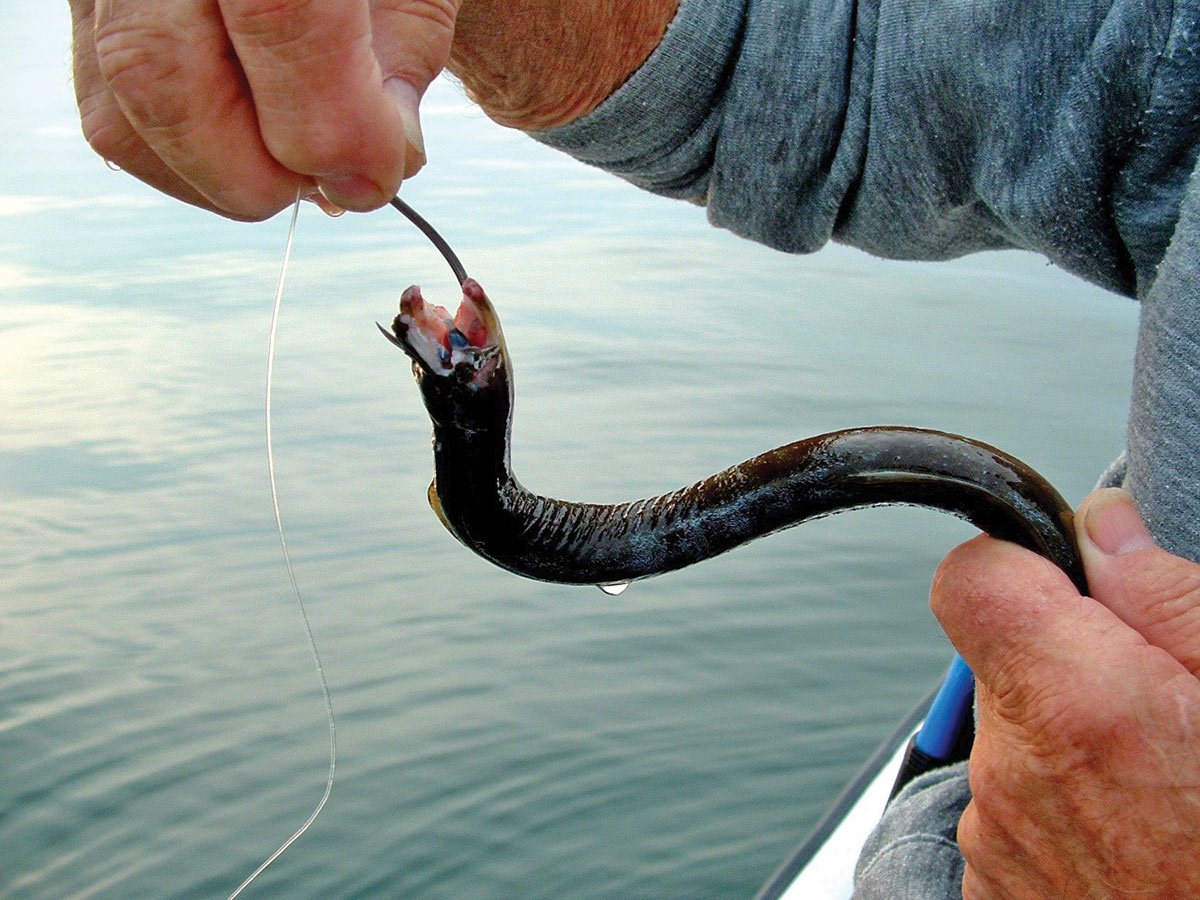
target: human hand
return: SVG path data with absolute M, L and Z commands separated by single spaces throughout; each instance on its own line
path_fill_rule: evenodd
M 1014 545 L 983 536 L 951 552 L 933 580 L 932 605 L 946 632 L 976 674 L 979 722 L 969 768 L 973 798 L 960 820 L 958 839 L 967 864 L 963 885 L 964 898 L 1137 897 L 1200 897 L 1200 566 L 1156 548 L 1126 493 L 1109 489 L 1090 496 L 1075 521 L 1092 597 L 1081 597 L 1064 574 L 1042 558 Z
M 448 59 L 459 0 L 195 0 L 72 0 L 75 88 L 85 138 L 100 156 L 171 196 L 236 219 L 256 220 L 268 217 L 292 202 L 298 190 L 326 206 L 363 211 L 382 206 L 425 162 L 417 109 L 420 97 Z

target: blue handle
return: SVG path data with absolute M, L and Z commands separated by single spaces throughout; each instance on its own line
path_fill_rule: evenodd
M 971 715 L 974 691 L 973 673 L 963 659 L 956 654 L 951 663 L 944 680 L 914 741 L 914 745 L 933 760 L 947 760 L 950 756 L 967 716 Z

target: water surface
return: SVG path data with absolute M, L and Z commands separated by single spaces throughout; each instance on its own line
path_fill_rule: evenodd
M 279 339 L 275 424 L 283 517 L 339 715 L 340 771 L 331 803 L 308 835 L 264 875 L 247 897 L 726 897 L 752 894 L 949 658 L 923 597 L 938 559 L 972 529 L 931 512 L 886 509 L 843 516 L 775 536 L 691 570 L 637 585 L 621 596 L 521 581 L 464 553 L 427 510 L 428 426 L 402 356 L 376 334 L 407 284 L 420 281 L 432 298 L 453 301 L 453 282 L 436 256 L 392 210 L 328 221 L 311 208 L 302 216 Z M 265 333 L 287 217 L 248 227 L 184 208 L 105 168 L 81 142 L 69 94 L 66 7 L 15 0 L 2 31 L 0 188 L 0 897 L 222 898 L 303 820 L 319 797 L 326 765 L 324 713 L 271 521 L 263 443 Z M 501 309 L 516 368 L 515 468 L 530 488 L 575 499 L 619 500 L 672 488 L 769 447 L 832 428 L 889 422 L 963 431 L 1026 458 L 1076 503 L 1123 444 L 1135 307 L 1072 280 L 1027 254 L 991 254 L 938 265 L 881 262 L 842 248 L 790 259 L 707 228 L 700 210 L 647 196 L 490 124 L 450 84 L 438 83 L 425 104 L 431 166 L 404 194 L 446 233 Z

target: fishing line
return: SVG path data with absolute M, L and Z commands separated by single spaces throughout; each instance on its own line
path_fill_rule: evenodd
M 227 900 L 234 900 L 264 871 L 307 831 L 325 807 L 333 789 L 336 767 L 336 728 L 334 711 L 323 665 L 298 584 L 284 532 L 278 494 L 274 454 L 272 417 L 273 403 L 274 367 L 279 316 L 301 204 L 301 195 L 299 189 L 294 204 L 273 304 L 267 349 L 265 403 L 265 444 L 273 512 L 285 566 L 321 689 L 327 718 L 329 737 L 329 767 L 323 794 L 307 819 L 230 894 Z M 433 226 L 397 196 L 389 202 L 416 226 L 434 245 L 447 261 L 460 284 L 467 278 L 465 269 L 454 252 Z
M 266 453 L 272 504 L 284 562 L 322 691 L 329 732 L 329 767 L 323 795 L 303 824 L 272 853 L 229 895 L 228 900 L 234 900 L 266 869 L 306 832 L 319 815 L 330 797 L 334 782 L 336 763 L 336 730 L 334 712 L 325 672 L 298 585 L 283 528 L 277 487 L 273 445 L 272 402 L 277 331 L 283 293 L 293 245 L 301 202 L 298 191 L 292 214 L 280 273 L 274 299 L 267 351 L 265 409 Z

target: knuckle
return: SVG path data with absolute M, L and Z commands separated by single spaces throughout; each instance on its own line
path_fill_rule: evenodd
M 286 46 L 301 43 L 306 35 L 314 4 L 308 0 L 253 0 L 249 2 L 222 4 L 222 11 L 226 25 L 232 35 L 243 37 L 263 46 Z
M 149 18 L 123 16 L 105 19 L 97 23 L 94 34 L 94 45 L 101 70 L 110 83 L 117 80 L 138 81 L 145 77 L 152 77 L 160 59 L 166 55 L 159 52 L 170 40 L 165 29 Z
M 80 122 L 84 138 L 92 149 L 103 158 L 119 165 L 134 149 L 137 139 L 135 134 L 115 103 L 104 96 L 93 95 L 79 100 Z
M 1176 622 L 1185 617 L 1200 615 L 1200 567 L 1180 560 L 1178 565 L 1155 567 L 1148 566 L 1143 569 L 1147 574 L 1142 595 L 1149 598 L 1144 610 L 1150 625 L 1162 625 Z
M 1027 765 L 1043 780 L 1071 780 L 1081 773 L 1106 771 L 1110 760 L 1122 754 L 1131 735 L 1141 734 L 1141 723 L 1137 711 L 1098 698 L 1082 699 L 1078 692 L 1058 686 L 1042 684 L 1037 686 L 1027 685 L 1019 693 L 1011 695 L 1007 713 L 1022 731 L 1028 752 Z
M 245 35 L 272 38 L 285 34 L 301 35 L 304 27 L 302 21 L 311 15 L 315 7 L 313 0 L 237 0 L 237 2 L 221 2 L 222 14 L 229 28 Z
M 458 4 L 450 0 L 425 0 L 414 4 L 407 4 L 405 12 L 411 16 L 437 28 L 452 31 L 455 23 Z
M 1078 645 L 1069 642 L 1064 644 L 1057 632 L 1035 630 L 1018 641 L 1006 644 L 987 670 L 981 702 L 987 707 L 990 721 L 1008 733 L 1016 735 L 1031 748 L 1042 748 L 1049 755 L 1086 750 L 1088 745 L 1111 745 L 1112 736 L 1133 727 L 1138 714 L 1105 671 L 1096 669 L 1080 659 Z
M 176 51 L 179 45 L 167 28 L 147 17 L 126 17 L 98 24 L 95 34 L 95 49 L 98 66 L 110 90 L 117 96 L 126 115 L 152 126 L 162 128 L 176 127 L 186 119 L 184 104 L 173 101 L 175 93 L 169 86 L 181 76 L 181 68 Z
M 312 0 L 240 0 L 221 4 L 225 26 L 239 48 L 267 54 L 272 61 L 303 65 L 311 60 L 335 60 L 354 44 L 369 50 L 371 33 L 369 20 L 356 3 L 319 3 Z
M 1027 728 L 1032 731 L 1040 731 L 1043 726 L 1038 720 L 1045 716 L 1054 717 L 1052 710 L 1057 708 L 1053 694 L 1054 684 L 1030 678 L 1030 673 L 1037 671 L 1038 662 L 1032 649 L 1019 645 L 1010 646 L 1002 658 L 998 658 L 988 674 L 987 687 L 991 709 L 998 718 L 1007 723 Z
M 81 121 L 85 139 L 95 153 L 110 163 L 123 167 L 123 162 L 134 148 L 135 136 L 121 123 L 114 121 L 114 117 L 99 118 L 95 116 L 85 116 Z

